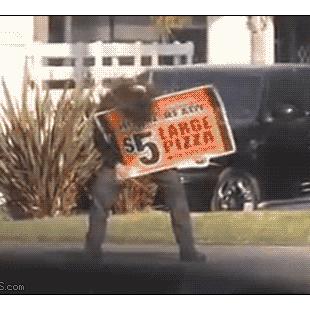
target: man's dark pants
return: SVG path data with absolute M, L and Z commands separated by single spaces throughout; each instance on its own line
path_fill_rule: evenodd
M 193 258 L 197 253 L 195 250 L 189 209 L 184 187 L 181 183 L 177 170 L 171 169 L 164 171 L 155 173 L 151 175 L 154 182 L 161 186 L 164 194 L 165 204 L 170 210 L 172 226 L 176 240 L 179 246 L 181 259 Z M 91 188 L 91 194 L 93 201 L 90 211 L 89 226 L 89 230 L 87 234 L 86 245 L 87 250 L 94 253 L 100 253 L 101 246 L 104 241 L 106 232 L 107 220 L 111 209 L 118 197 L 122 185 L 117 181 L 115 169 L 104 165 L 99 171 L 95 180 Z

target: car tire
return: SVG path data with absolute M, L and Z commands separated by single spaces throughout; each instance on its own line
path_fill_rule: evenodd
M 211 211 L 227 211 L 231 210 L 238 211 L 252 211 L 256 209 L 260 200 L 260 190 L 259 185 L 255 177 L 249 173 L 235 168 L 225 168 L 219 176 L 218 181 L 213 194 L 210 207 Z

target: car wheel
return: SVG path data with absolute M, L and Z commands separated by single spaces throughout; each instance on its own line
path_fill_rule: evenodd
M 260 201 L 260 191 L 258 183 L 255 177 L 248 173 L 244 171 L 238 169 L 232 168 L 228 168 L 223 170 L 219 177 L 218 182 L 215 188 L 213 196 L 211 202 L 211 211 L 224 211 L 228 210 L 243 211 L 252 211 L 256 209 L 259 201 Z

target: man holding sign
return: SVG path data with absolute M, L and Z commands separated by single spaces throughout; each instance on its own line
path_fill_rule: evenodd
M 113 88 L 102 100 L 100 111 L 96 116 L 96 129 L 95 138 L 96 144 L 102 153 L 103 163 L 91 187 L 92 205 L 90 211 L 89 229 L 86 241 L 86 248 L 91 254 L 96 255 L 100 253 L 101 245 L 104 240 L 109 211 L 117 199 L 120 191 L 120 179 L 150 174 L 153 180 L 162 188 L 166 207 L 170 210 L 173 231 L 180 250 L 180 259 L 184 261 L 204 261 L 206 257 L 195 249 L 189 210 L 185 189 L 179 178 L 177 167 L 196 166 L 198 162 L 207 164 L 209 157 L 232 153 L 234 149 L 230 132 L 223 129 L 227 122 L 218 105 L 213 105 L 215 98 L 210 88 L 201 88 L 155 98 L 152 92 L 147 86 L 137 85 L 129 81 L 124 81 L 119 85 Z

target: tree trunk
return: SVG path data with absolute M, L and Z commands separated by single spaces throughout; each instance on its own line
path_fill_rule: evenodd
M 160 43 L 166 44 L 170 42 L 170 38 L 169 33 L 162 33 L 160 36 Z
M 109 16 L 109 38 L 110 42 L 114 42 L 115 38 L 115 16 Z

